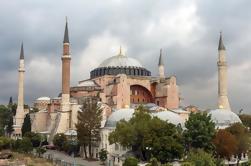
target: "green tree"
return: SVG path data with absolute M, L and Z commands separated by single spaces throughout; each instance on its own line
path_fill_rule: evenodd
M 7 126 L 11 124 L 12 114 L 10 110 L 4 105 L 0 105 L 0 136 L 3 136 L 5 133 L 5 128 L 10 129 Z M 11 129 L 9 131 L 13 132 L 11 130 Z
M 27 153 L 31 152 L 33 148 L 32 149 L 32 144 L 29 138 L 23 137 L 25 138 L 21 138 L 23 139 L 19 142 L 18 151 L 25 153 Z
M 105 149 L 101 149 L 101 151 L 99 153 L 99 158 L 103 163 L 104 165 L 104 163 L 107 159 L 107 155 L 108 153 Z
M 126 157 L 125 163 L 124 161 L 123 166 L 137 166 L 138 164 L 138 160 L 136 158 L 132 157 L 128 157 L 127 159 Z
M 232 134 L 233 135 L 234 135 L 237 141 L 237 150 L 236 154 L 238 155 L 238 163 L 241 158 L 241 154 L 244 153 L 245 153 L 249 150 L 250 146 L 250 142 L 248 130 L 243 124 L 239 123 L 236 123 L 232 125 L 229 127 L 225 129 Z
M 239 117 L 241 120 L 243 124 L 244 125 L 249 128 L 250 131 L 251 127 L 251 115 L 246 114 L 242 114 L 240 115 L 239 116 Z
M 202 149 L 194 149 L 189 152 L 186 160 L 191 163 L 194 165 L 192 166 L 216 166 L 216 161 L 211 153 L 208 153 L 206 152 Z
M 40 158 L 42 154 L 43 155 L 46 151 L 46 149 L 42 147 L 38 147 L 37 149 L 36 147 L 36 153 L 37 153 Z
M 175 158 L 181 158 L 183 153 L 183 146 L 182 135 L 179 129 L 174 125 L 160 119 L 156 117 L 152 117 L 147 111 L 143 111 L 139 107 L 135 112 L 132 118 L 128 121 L 122 120 L 116 124 L 116 129 L 109 136 L 109 140 L 110 144 L 114 143 L 118 143 L 126 147 L 132 147 L 132 151 L 134 152 L 136 156 L 142 160 L 149 160 L 150 156 L 157 158 L 162 163 L 173 160 Z
M 102 116 L 102 109 L 99 109 L 101 108 L 97 106 L 98 98 L 88 98 L 84 103 L 82 108 L 82 112 L 79 112 L 78 117 L 78 123 L 76 124 L 77 132 L 78 133 L 77 136 L 80 143 L 83 147 L 84 149 L 85 157 L 87 158 L 86 148 L 88 147 L 89 149 L 89 158 L 93 158 L 92 149 L 93 144 L 97 143 L 100 139 L 100 131 Z
M 236 154 L 238 143 L 234 135 L 233 135 L 229 132 L 225 130 L 222 129 L 218 131 L 214 139 L 213 138 L 213 142 L 215 146 L 216 153 L 218 157 L 230 160 L 231 156 L 235 154 Z
M 184 135 L 185 143 L 187 150 L 188 150 L 191 148 L 201 148 L 207 151 L 209 151 L 213 150 L 214 147 L 212 143 L 212 139 L 213 139 L 216 133 L 215 126 L 214 122 L 212 121 L 211 116 L 205 113 L 199 113 L 201 112 L 197 113 L 191 113 L 188 120 L 186 121 L 185 125 L 186 129 L 183 134 Z
M 37 133 L 31 132 L 26 132 L 24 135 L 24 137 L 26 137 L 30 139 L 32 143 L 33 147 L 39 147 L 40 146 L 43 139 L 41 135 Z
M 53 143 L 57 148 L 58 146 L 59 150 L 63 150 L 64 145 L 67 141 L 67 140 L 66 136 L 62 133 L 59 133 L 55 135 L 53 139 Z
M 29 114 L 25 114 L 27 115 L 25 116 L 23 124 L 21 129 L 22 133 L 22 137 L 23 136 L 26 134 L 24 133 L 31 132 L 31 122 L 30 115 Z

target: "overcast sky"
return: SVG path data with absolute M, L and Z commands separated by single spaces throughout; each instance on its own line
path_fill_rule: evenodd
M 120 44 L 126 55 L 138 59 L 147 69 L 151 70 L 153 75 L 157 75 L 157 66 L 160 47 L 164 50 L 165 69 L 167 76 L 176 75 L 182 98 L 181 106 L 196 105 L 202 109 L 211 108 L 216 108 L 217 102 L 217 49 L 220 31 L 223 31 L 224 41 L 227 51 L 229 90 L 229 98 L 232 108 L 236 113 L 242 107 L 246 113 L 251 113 L 251 104 L 250 100 L 251 88 L 251 37 L 250 33 L 251 27 L 251 21 L 250 0 L 174 0 L 165 0 L 161 1 L 151 0 L 108 0 L 104 1 L 92 0 L 42 0 L 38 1 L 30 0 L 0 0 L 0 103 L 6 105 L 11 95 L 16 102 L 17 97 L 18 75 L 17 69 L 21 42 L 24 41 L 25 61 L 25 102 L 31 104 L 37 98 L 41 96 L 55 97 L 60 93 L 62 43 L 65 23 L 65 16 L 68 16 L 72 58 L 71 85 L 76 85 L 79 80 L 88 79 L 90 70 L 94 69 L 105 59 L 118 53 Z

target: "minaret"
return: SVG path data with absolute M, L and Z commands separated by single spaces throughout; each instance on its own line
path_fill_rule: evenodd
M 161 48 L 160 53 L 158 67 L 159 71 L 159 75 L 161 79 L 165 78 L 164 64 L 163 61 L 162 54 L 162 50 Z
M 21 137 L 21 128 L 23 124 L 25 114 L 24 109 L 24 74 L 25 70 L 24 63 L 24 53 L 23 44 L 22 42 L 21 49 L 19 62 L 18 75 L 19 76 L 18 83 L 18 96 L 17 107 L 16 114 L 14 120 L 14 133 L 16 134 L 20 134 Z
M 218 68 L 218 107 L 221 108 L 229 110 L 231 110 L 228 98 L 227 87 L 227 68 L 226 55 L 226 51 L 225 47 L 223 43 L 223 40 L 222 33 L 220 33 L 220 36 L 218 50 L 218 63 L 217 61 Z
M 61 111 L 68 111 L 70 110 L 69 106 L 70 108 L 70 66 L 71 58 L 69 48 L 70 50 L 70 46 L 68 32 L 68 23 L 66 19 L 65 31 L 64 33 L 63 50 L 63 54 L 61 60 L 62 58 L 62 104 L 61 102 L 62 107 Z

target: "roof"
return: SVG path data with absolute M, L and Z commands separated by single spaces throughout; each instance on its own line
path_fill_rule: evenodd
M 66 19 L 65 31 L 64 34 L 64 39 L 63 43 L 69 43 L 69 39 L 68 30 L 68 23 Z
M 24 59 L 24 55 L 23 42 L 21 45 L 20 58 L 20 59 Z
M 138 67 L 142 68 L 143 67 L 140 63 L 140 62 L 133 58 L 128 57 L 124 55 L 118 54 L 120 55 L 113 56 L 103 61 L 99 66 L 99 68 L 104 67 Z
M 161 66 L 162 65 L 163 67 L 164 64 L 162 56 L 162 48 L 160 51 L 159 61 L 158 65 Z
M 109 116 L 106 122 L 105 127 L 116 127 L 117 122 L 118 122 L 123 119 L 127 121 L 128 121 L 133 117 L 134 109 L 130 108 L 125 109 L 125 108 L 114 111 L 110 116 Z M 157 113 L 152 113 L 150 114 L 154 117 L 155 116 L 162 120 L 167 121 L 175 125 L 181 124 L 179 125 L 184 126 L 184 122 L 181 117 L 177 114 L 170 111 L 164 110 L 166 111 L 155 112 Z
M 216 125 L 217 128 L 222 129 L 223 129 L 230 126 L 231 124 L 238 123 L 242 123 L 240 119 L 237 114 L 236 114 L 233 112 L 229 110 L 223 109 L 214 109 L 216 110 L 212 110 L 208 112 L 209 116 L 210 114 L 213 121 Z
M 90 80 L 83 80 L 85 81 L 80 81 L 78 85 L 76 86 L 85 86 L 89 87 L 92 86 L 100 86 L 94 82 L 96 81 Z
M 40 97 L 35 100 L 39 101 L 49 101 L 51 99 L 48 97 Z
M 223 40 L 222 33 L 220 33 L 220 37 L 219 42 L 218 50 L 225 50 L 225 45 L 224 47 Z

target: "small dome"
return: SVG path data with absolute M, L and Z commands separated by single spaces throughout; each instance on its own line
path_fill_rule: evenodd
M 134 109 L 130 109 L 131 108 L 127 109 L 120 109 L 115 111 L 111 114 L 106 122 L 105 127 L 116 127 L 116 123 L 121 120 L 124 119 L 127 121 L 128 121 L 132 118 L 134 111 Z
M 229 110 L 223 109 L 215 109 L 217 110 L 212 110 L 208 112 L 209 116 L 210 114 L 213 121 L 216 125 L 217 128 L 222 129 L 229 127 L 231 124 L 238 123 L 242 123 L 240 119 L 237 114 L 236 114 L 233 112 Z
M 157 117 L 162 120 L 167 121 L 170 123 L 175 124 L 173 125 L 177 125 L 181 124 L 179 125 L 184 126 L 184 122 L 181 117 L 177 114 L 170 111 L 160 111 L 162 112 L 152 113 L 152 115 Z
M 122 55 L 118 55 L 111 57 L 103 61 L 99 66 L 99 68 L 104 67 L 137 67 L 141 68 L 143 67 L 136 59 L 132 58 Z
M 123 119 L 127 121 L 128 121 L 132 118 L 134 111 L 134 109 L 119 109 L 111 114 L 106 122 L 105 127 L 116 127 L 116 123 L 121 120 Z M 161 119 L 161 120 L 168 121 L 168 122 L 173 124 L 176 125 L 181 124 L 179 125 L 184 126 L 184 122 L 181 117 L 177 114 L 169 111 L 160 111 L 162 112 L 155 113 L 151 113 L 151 116 L 155 116 Z
M 77 85 L 80 87 L 85 86 L 86 87 L 95 86 L 99 86 L 92 80 L 84 80 L 86 81 L 82 81 Z
M 35 100 L 37 101 L 49 101 L 51 99 L 48 97 L 40 97 Z

